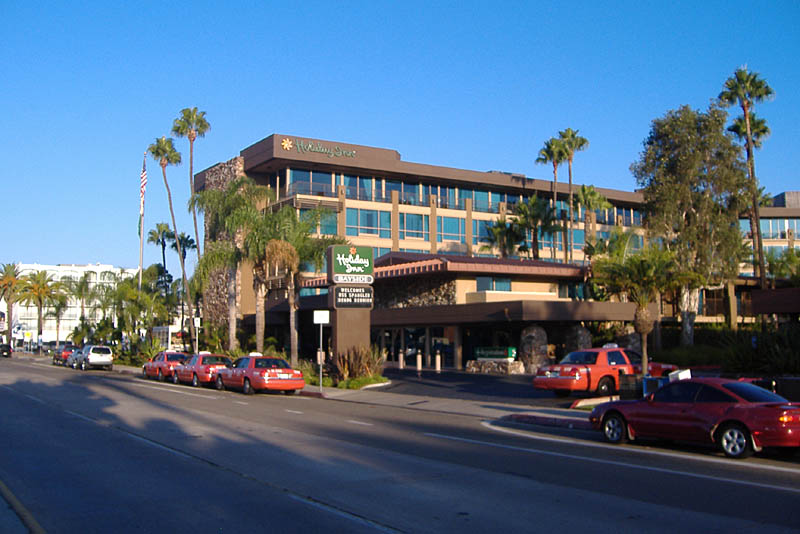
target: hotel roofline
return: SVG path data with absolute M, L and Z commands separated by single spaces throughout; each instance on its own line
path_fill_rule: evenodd
M 395 150 L 280 134 L 273 134 L 242 150 L 240 154 L 244 161 L 244 172 L 249 176 L 268 175 L 290 167 L 358 175 L 375 175 L 392 179 L 414 177 L 427 182 L 451 186 L 467 183 L 475 186 L 506 191 L 513 190 L 520 194 L 531 191 L 552 193 L 553 181 L 529 178 L 523 174 L 497 171 L 477 171 L 403 161 L 399 152 Z M 595 187 L 596 191 L 616 204 L 642 205 L 643 201 L 642 193 Z M 196 174 L 197 190 L 203 190 L 206 169 Z M 558 182 L 557 189 L 558 194 L 569 194 L 568 183 Z M 577 190 L 581 184 L 573 184 L 573 191 Z

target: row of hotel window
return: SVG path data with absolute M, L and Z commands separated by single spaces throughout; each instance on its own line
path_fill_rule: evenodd
M 344 185 L 347 199 L 383 202 L 391 202 L 392 191 L 397 191 L 401 203 L 411 205 L 428 206 L 430 196 L 436 195 L 438 207 L 454 209 L 465 209 L 467 199 L 472 200 L 474 211 L 498 213 L 500 203 L 516 204 L 528 198 L 503 192 L 457 187 L 452 187 L 371 177 L 356 176 L 298 169 L 290 169 L 287 195 L 300 194 L 308 194 L 324 196 L 335 196 L 336 186 Z M 616 216 L 622 217 L 624 226 L 642 226 L 642 216 L 639 210 L 621 207 L 597 211 L 597 221 L 602 224 L 616 224 Z M 559 214 L 568 214 L 568 200 L 559 200 L 555 208 Z M 575 204 L 574 220 L 583 220 L 584 210 Z M 269 179 L 272 186 L 277 188 L 277 174 Z
M 391 212 L 387 211 L 347 208 L 346 213 L 346 236 L 372 236 L 391 239 Z M 409 239 L 430 240 L 430 216 L 421 214 L 399 213 L 398 238 L 402 240 Z M 437 216 L 437 242 L 453 241 L 466 244 L 466 218 Z M 472 219 L 472 244 L 489 243 L 490 229 L 494 221 Z M 543 233 L 539 230 L 539 249 L 552 246 L 552 241 L 555 236 L 557 249 L 561 251 L 563 244 L 563 234 L 559 232 L 555 234 Z M 581 229 L 573 229 L 573 248 L 582 249 L 585 243 L 585 232 Z M 637 235 L 633 238 L 637 249 L 642 247 L 642 237 Z M 605 239 L 609 238 L 609 232 L 598 232 L 598 236 Z M 527 243 L 530 247 L 530 235 Z
M 800 238 L 798 234 L 800 231 L 800 218 L 785 218 L 766 219 L 762 218 L 759 222 L 763 239 L 788 239 L 790 229 L 793 233 L 795 238 Z M 748 219 L 740 219 L 740 229 L 744 236 L 750 237 L 750 224 Z

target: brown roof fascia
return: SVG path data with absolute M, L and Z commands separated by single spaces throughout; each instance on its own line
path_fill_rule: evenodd
M 400 154 L 395 150 L 321 140 L 297 136 L 274 134 L 242 150 L 240 154 L 244 159 L 244 170 L 248 173 L 266 173 L 276 171 L 294 163 L 300 163 L 304 166 L 334 168 L 357 174 L 361 171 L 385 176 L 389 178 L 410 176 L 446 184 L 469 183 L 501 189 L 514 189 L 521 193 L 527 190 L 551 193 L 553 181 L 529 178 L 522 174 L 493 171 L 486 172 L 402 161 Z M 281 144 L 284 139 L 289 139 L 294 143 L 300 140 L 311 143 L 320 143 L 327 147 L 337 147 L 357 154 L 354 158 L 331 157 L 325 154 L 310 152 L 301 153 L 296 149 L 284 150 Z M 619 203 L 642 204 L 643 198 L 642 193 L 596 188 L 598 192 L 608 199 Z M 560 181 L 557 185 L 558 192 L 565 194 L 569 192 L 569 185 Z M 581 185 L 573 185 L 573 191 Z
M 800 288 L 781 288 L 783 289 L 765 290 L 753 290 L 751 293 L 753 312 L 757 314 L 800 314 Z

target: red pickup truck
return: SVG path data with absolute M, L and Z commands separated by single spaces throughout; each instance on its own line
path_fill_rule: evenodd
M 534 378 L 533 384 L 536 389 L 554 391 L 557 396 L 566 396 L 575 391 L 593 391 L 602 396 L 613 394 L 618 388 L 620 375 L 641 373 L 641 356 L 634 352 L 614 346 L 607 346 L 602 348 L 585 349 L 569 353 L 558 364 L 541 367 Z M 650 362 L 648 366 L 650 376 L 665 376 L 678 368 L 673 365 Z

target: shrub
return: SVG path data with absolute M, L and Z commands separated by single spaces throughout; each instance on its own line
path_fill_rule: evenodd
M 351 348 L 344 353 L 340 353 L 333 356 L 332 361 L 335 368 L 337 377 L 339 382 L 346 381 L 351 378 L 356 378 L 374 376 L 381 376 L 385 359 L 385 355 L 381 353 L 380 349 L 374 345 L 370 348 L 363 347 Z
M 784 375 L 800 375 L 800 354 L 797 349 L 800 344 L 800 324 L 784 324 L 778 331 L 758 333 L 747 332 L 745 336 L 733 336 L 729 339 L 727 349 L 727 359 L 723 370 L 728 373 L 745 374 Z
M 337 385 L 338 388 L 343 389 L 360 389 L 368 385 L 379 383 L 384 383 L 389 380 L 385 377 L 378 375 L 376 376 L 365 376 L 356 378 L 352 378 L 344 381 L 340 381 Z

